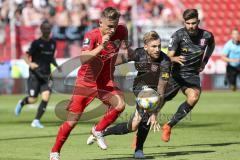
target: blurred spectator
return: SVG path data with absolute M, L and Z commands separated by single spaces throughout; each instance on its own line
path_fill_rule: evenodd
M 23 25 L 28 26 L 40 25 L 40 24 L 42 20 L 42 14 L 39 12 L 37 10 L 33 5 L 33 1 L 31 0 L 25 0 L 25 6 L 22 11 L 23 23 Z
M 132 38 L 133 29 L 132 8 L 135 3 L 131 0 L 14 0 L 15 4 L 12 8 L 9 8 L 9 0 L 0 0 L 0 15 L 1 23 L 5 24 L 9 24 L 9 17 L 10 9 L 15 9 L 15 22 L 18 27 L 16 32 L 21 33 L 16 45 L 21 46 L 24 40 L 22 40 L 27 29 L 36 28 L 43 20 L 47 20 L 52 23 L 54 27 L 52 32 L 53 36 L 57 41 L 57 57 L 66 57 L 76 55 L 81 45 L 84 33 L 98 26 L 98 20 L 100 16 L 100 12 L 106 7 L 112 6 L 118 8 L 122 15 L 120 19 L 120 23 L 124 23 L 128 27 L 130 38 Z M 136 24 L 140 27 L 144 25 L 155 26 L 181 24 L 181 13 L 180 15 L 181 5 L 178 0 L 136 0 L 137 17 L 134 19 Z M 32 32 L 28 32 L 28 34 L 32 34 Z M 67 52 L 75 52 L 73 54 Z
M 228 84 L 232 91 L 236 91 L 237 87 L 237 78 L 239 74 L 240 76 L 240 33 L 238 29 L 236 28 L 232 30 L 232 39 L 227 42 L 224 46 L 222 59 L 226 62 L 227 62 L 226 73 L 226 77 L 225 84 L 229 83 Z

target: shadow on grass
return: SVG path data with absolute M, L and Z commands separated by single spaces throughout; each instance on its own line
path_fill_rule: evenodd
M 157 153 L 150 153 L 146 155 L 145 154 L 145 159 L 158 159 L 160 157 L 164 158 L 165 156 L 165 158 L 177 156 L 186 155 L 201 154 L 205 154 L 214 152 L 216 151 L 207 150 L 204 150 L 200 151 L 185 151 L 173 152 Z M 117 160 L 121 159 L 126 160 L 134 160 L 133 156 L 129 154 L 128 154 L 125 156 L 113 158 L 107 158 L 91 159 L 94 160 Z M 115 154 L 113 155 L 117 155 L 119 154 Z M 120 154 L 118 155 L 122 155 L 124 154 Z
M 158 146 L 144 147 L 147 148 L 153 148 L 160 147 L 158 148 L 163 147 L 164 147 L 173 149 L 181 147 L 197 147 L 201 146 L 212 147 L 216 147 L 227 146 L 231 145 L 240 144 L 240 142 L 227 142 L 223 143 L 216 143 L 202 144 L 196 144 L 186 145 L 172 146 L 164 146 L 156 145 Z
M 180 125 L 176 127 L 178 128 L 191 128 L 206 127 L 210 127 L 222 125 L 225 125 L 227 123 L 221 123 L 223 122 L 219 123 L 209 123 L 205 124 L 207 123 L 201 123 L 203 124 L 199 123 L 200 124 L 192 123 L 183 123 Z
M 0 142 L 3 141 L 19 140 L 34 139 L 38 139 L 47 138 L 54 137 L 52 138 L 56 137 L 56 134 L 52 135 L 48 135 L 38 136 L 27 136 L 19 137 L 5 138 L 0 138 Z M 75 134 L 77 133 L 72 133 L 71 136 L 87 135 L 89 135 L 89 132 L 84 132 L 86 133 L 81 133 Z

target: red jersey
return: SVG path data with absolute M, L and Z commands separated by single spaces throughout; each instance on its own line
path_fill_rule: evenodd
M 106 48 L 101 51 L 97 56 L 93 57 L 90 61 L 86 63 L 81 66 L 78 72 L 78 78 L 82 79 L 84 81 L 98 83 L 104 84 L 104 81 L 106 84 L 109 80 L 113 80 L 113 75 L 115 68 L 115 63 L 117 56 L 117 54 L 121 45 L 121 41 L 127 39 L 128 33 L 127 28 L 123 25 L 118 25 L 115 34 L 111 37 L 109 42 L 107 42 Z M 92 50 L 102 43 L 102 36 L 99 28 L 97 28 L 90 31 L 85 34 L 84 40 L 82 48 L 82 51 L 91 50 Z

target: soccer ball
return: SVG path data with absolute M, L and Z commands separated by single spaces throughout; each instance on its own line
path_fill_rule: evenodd
M 151 88 L 143 88 L 145 89 L 141 90 L 136 99 L 136 101 L 139 106 L 140 107 L 144 109 L 144 110 L 151 111 L 155 109 L 158 105 L 159 97 L 158 93 L 153 89 Z

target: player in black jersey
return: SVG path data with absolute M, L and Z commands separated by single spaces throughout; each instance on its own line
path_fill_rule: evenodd
M 163 125 L 162 129 L 163 131 L 162 136 L 162 140 L 166 142 L 170 141 L 171 128 L 174 126 L 182 119 L 191 111 L 198 101 L 201 93 L 201 87 L 199 73 L 203 70 L 209 59 L 213 51 L 215 46 L 214 37 L 211 32 L 198 28 L 199 22 L 197 9 L 186 9 L 183 14 L 184 23 L 185 27 L 178 30 L 171 37 L 168 50 L 169 50 L 168 54 L 173 64 L 170 78 L 165 93 L 164 102 L 168 101 L 175 97 L 179 90 L 181 89 L 184 94 L 185 94 L 187 99 L 180 105 L 177 111 L 173 116 L 169 122 Z M 139 128 L 146 128 L 144 124 L 139 126 Z M 142 134 L 143 140 L 148 134 Z M 141 142 L 135 144 L 138 145 L 142 145 Z
M 169 81 L 169 86 L 166 90 L 166 94 L 165 101 L 171 100 L 177 93 L 180 88 L 186 96 L 186 100 L 180 105 L 177 111 L 173 116 L 170 121 L 163 126 L 162 140 L 166 142 L 170 141 L 171 128 L 174 126 L 191 111 L 198 101 L 201 93 L 201 84 L 199 74 L 204 68 L 208 61 L 215 47 L 214 37 L 212 33 L 208 31 L 199 28 L 198 26 L 199 24 L 198 13 L 196 9 L 186 9 L 183 14 L 184 23 L 185 27 L 176 31 L 172 36 L 170 40 L 169 46 L 169 50 L 168 55 L 173 63 L 172 72 L 172 77 Z
M 32 104 L 36 102 L 37 100 L 38 95 L 41 91 L 42 100 L 38 108 L 38 110 L 35 119 L 32 121 L 31 126 L 33 127 L 40 128 L 44 128 L 44 127 L 40 122 L 40 120 L 46 109 L 47 104 L 49 100 L 51 91 L 48 84 L 48 81 L 50 77 L 50 65 L 51 63 L 55 66 L 60 70 L 60 67 L 58 66 L 54 57 L 54 55 L 56 47 L 56 43 L 50 36 L 52 26 L 51 25 L 48 21 L 44 21 L 41 25 L 40 27 L 42 34 L 42 35 L 39 39 L 35 40 L 31 43 L 30 49 L 28 50 L 26 55 L 24 57 L 25 62 L 29 65 L 28 91 L 28 96 L 19 101 L 15 109 L 15 116 L 19 116 L 24 105 L 28 104 Z
M 158 92 L 160 98 L 159 101 L 159 106 L 154 111 L 150 112 L 145 111 L 144 109 L 140 107 L 136 103 L 136 110 L 131 119 L 127 122 L 121 123 L 115 126 L 107 128 L 103 133 L 103 136 L 111 135 L 115 134 L 116 135 L 120 135 L 129 133 L 137 130 L 140 123 L 144 123 L 148 129 L 139 130 L 139 141 L 144 142 L 146 138 L 142 140 L 141 136 L 142 132 L 149 131 L 150 128 L 152 128 L 156 131 L 160 131 L 160 126 L 157 120 L 157 115 L 161 108 L 164 96 L 164 92 L 169 78 L 170 69 L 171 67 L 171 63 L 169 58 L 166 54 L 161 51 L 161 43 L 159 35 L 154 31 L 152 31 L 145 34 L 143 39 L 144 39 L 144 48 L 137 48 L 129 57 L 120 55 L 117 60 L 117 64 L 125 63 L 129 61 L 135 61 L 135 67 L 138 73 L 134 81 L 133 87 L 133 91 L 136 97 L 137 97 L 140 91 L 145 87 L 151 88 Z M 143 150 L 143 146 L 139 146 L 141 147 L 136 148 L 134 155 L 135 158 L 144 158 Z M 94 136 L 90 136 L 88 139 L 87 144 L 92 144 L 94 141 Z

